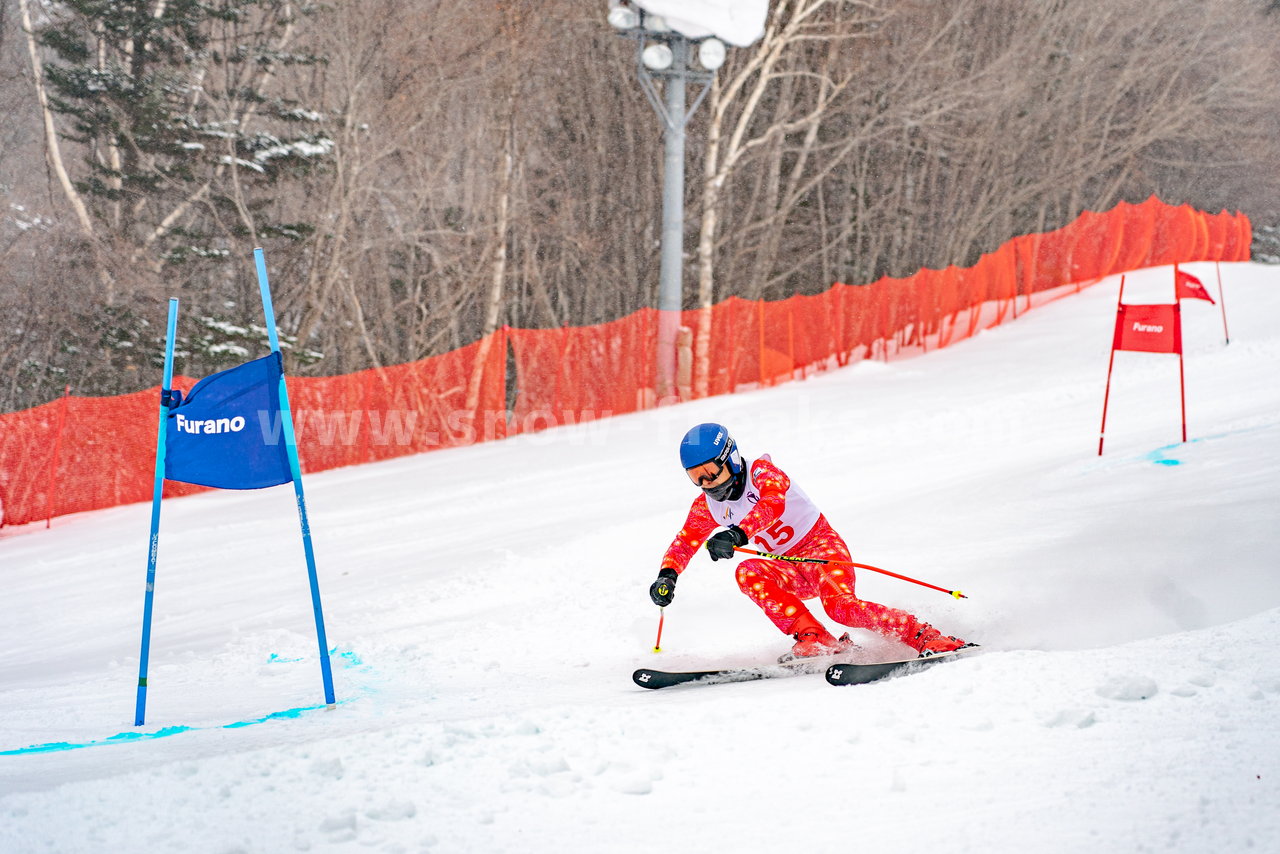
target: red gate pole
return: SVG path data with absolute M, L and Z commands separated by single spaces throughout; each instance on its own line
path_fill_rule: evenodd
M 1109 400 L 1109 387 L 1111 379 L 1114 360 L 1115 348 L 1111 350 L 1109 361 L 1106 385 L 1106 390 L 1104 393 L 1104 406 L 1103 408 L 1098 451 L 1100 457 L 1103 453 L 1103 447 L 1105 436 L 1105 428 L 1108 402 Z
M 1184 444 L 1187 440 L 1184 370 L 1183 351 L 1181 338 L 1180 303 L 1175 301 L 1174 306 L 1176 345 L 1179 359 L 1180 396 L 1182 420 L 1182 441 Z
M 1110 353 L 1106 384 L 1106 389 L 1104 393 L 1104 404 L 1100 432 L 1098 455 L 1102 455 L 1105 436 L 1105 429 L 1107 409 L 1109 400 L 1109 388 L 1113 370 L 1115 350 L 1115 334 L 1113 330 L 1113 342 Z M 1119 320 L 1119 316 L 1122 310 L 1122 300 L 1125 276 L 1122 275 L 1117 305 L 1117 324 Z

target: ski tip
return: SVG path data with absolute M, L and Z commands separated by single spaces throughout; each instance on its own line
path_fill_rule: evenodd
M 632 678 L 634 683 L 640 687 L 651 689 L 663 687 L 661 683 L 653 681 L 653 671 L 646 669 L 638 669 L 633 672 Z
M 863 684 L 876 681 L 895 673 L 921 669 L 918 665 L 926 665 L 956 656 L 978 648 L 978 644 L 969 644 L 958 649 L 921 656 L 913 659 L 906 659 L 876 663 L 868 663 L 834 664 L 826 669 L 826 679 L 830 684 L 837 685 Z

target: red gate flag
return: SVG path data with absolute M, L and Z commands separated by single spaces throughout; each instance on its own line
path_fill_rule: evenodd
M 1206 300 L 1213 305 L 1215 302 L 1200 279 L 1193 275 L 1180 270 L 1175 262 L 1174 267 L 1175 289 L 1175 299 L 1180 300 L 1186 298 Z M 1229 335 L 1225 310 L 1225 299 L 1223 294 L 1220 265 L 1214 264 L 1217 270 L 1218 278 L 1220 307 L 1223 321 L 1225 343 L 1229 344 Z
M 1175 264 L 1175 287 L 1176 299 L 1182 299 L 1186 298 L 1206 300 L 1212 304 L 1216 304 L 1199 278 L 1189 273 L 1179 270 Z
M 1182 350 L 1180 322 L 1180 313 L 1176 304 L 1141 304 L 1125 305 L 1118 306 L 1117 318 L 1112 349 L 1117 350 L 1181 354 Z
M 1110 384 L 1116 351 L 1131 351 L 1176 354 L 1179 360 L 1179 379 L 1182 416 L 1182 441 L 1186 442 L 1185 377 L 1184 373 L 1180 316 L 1180 304 L 1123 304 L 1123 295 L 1125 279 L 1122 275 L 1117 306 L 1116 321 L 1108 367 L 1098 451 L 1101 456 L 1103 451 Z

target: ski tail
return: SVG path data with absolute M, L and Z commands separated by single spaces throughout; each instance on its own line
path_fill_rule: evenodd
M 634 671 L 632 678 L 638 686 L 649 689 L 657 689 L 684 684 L 722 684 L 801 675 L 823 673 L 831 662 L 830 656 L 816 660 L 799 659 L 791 662 L 751 667 L 726 668 L 710 670 L 675 672 L 644 668 Z

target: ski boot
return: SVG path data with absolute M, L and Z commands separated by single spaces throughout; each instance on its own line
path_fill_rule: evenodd
M 812 658 L 839 654 L 856 648 L 848 633 L 844 633 L 841 637 L 837 638 L 809 614 L 804 614 L 794 622 L 792 635 L 796 642 L 791 651 L 779 657 L 779 663 L 785 663 L 804 658 Z
M 943 636 L 939 631 L 928 624 L 924 624 L 911 644 L 917 650 L 919 658 L 927 658 L 942 653 L 947 653 L 978 646 L 974 643 L 970 643 L 951 636 Z

